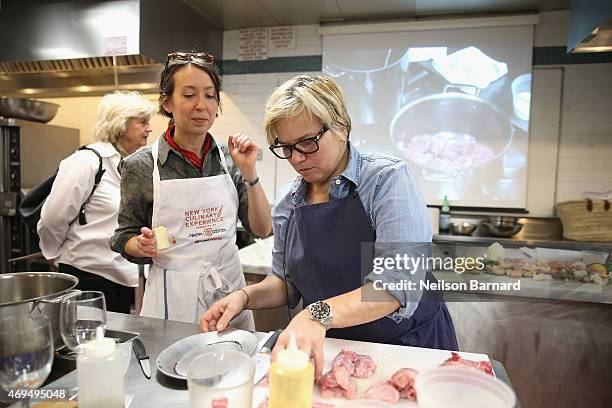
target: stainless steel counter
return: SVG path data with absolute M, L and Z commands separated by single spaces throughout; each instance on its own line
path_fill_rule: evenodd
M 130 408 L 148 407 L 189 407 L 186 382 L 169 378 L 158 372 L 155 366 L 155 361 L 159 353 L 168 346 L 178 340 L 199 332 L 197 325 L 185 323 L 140 317 L 108 312 L 108 328 L 121 331 L 138 332 L 140 338 L 145 345 L 150 358 L 152 370 L 152 377 L 149 381 L 144 377 L 136 360 L 132 354 L 125 378 L 125 393 L 134 395 Z M 76 370 L 48 385 L 47 388 L 66 388 L 76 392 Z M 494 370 L 497 377 L 510 384 L 507 373 L 501 363 L 492 360 Z M 256 333 L 258 339 L 262 339 L 266 333 Z

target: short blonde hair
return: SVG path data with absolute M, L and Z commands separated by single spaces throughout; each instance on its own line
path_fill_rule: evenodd
M 277 139 L 275 125 L 280 119 L 293 117 L 305 111 L 317 117 L 330 129 L 343 134 L 348 138 L 351 130 L 351 122 L 347 111 L 343 92 L 336 82 L 328 76 L 322 76 L 298 75 L 279 86 L 267 99 L 263 124 L 266 132 L 268 145 L 273 145 Z
M 130 119 L 145 118 L 149 120 L 156 111 L 155 105 L 151 102 L 145 99 L 139 92 L 133 91 L 117 91 L 103 97 L 98 108 L 98 112 L 93 134 L 95 140 L 104 142 L 117 143 L 118 137 L 124 133 Z

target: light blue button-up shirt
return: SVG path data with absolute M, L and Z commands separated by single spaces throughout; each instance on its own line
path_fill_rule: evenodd
M 432 230 L 425 203 L 416 180 L 406 162 L 390 156 L 379 154 L 362 153 L 349 143 L 349 160 L 344 172 L 330 181 L 329 201 L 340 199 L 349 195 L 352 185 L 359 196 L 376 233 L 376 243 L 422 243 L 431 242 Z M 300 296 L 290 279 L 286 279 L 284 268 L 284 257 L 285 241 L 290 213 L 294 208 L 306 205 L 307 182 L 299 174 L 295 179 L 280 190 L 273 211 L 273 222 L 274 242 L 271 274 L 288 282 L 289 304 L 292 308 L 299 303 Z M 396 321 L 412 316 L 417 306 L 422 291 L 394 290 L 387 290 L 401 305 L 400 309 L 388 317 Z M 390 268 L 379 274 L 372 272 L 366 276 L 365 281 L 399 282 L 406 279 L 406 271 Z

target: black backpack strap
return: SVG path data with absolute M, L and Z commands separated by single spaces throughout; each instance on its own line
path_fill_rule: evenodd
M 86 216 L 86 206 L 89 202 L 91 197 L 92 196 L 101 180 L 102 177 L 106 170 L 102 167 L 102 158 L 99 152 L 96 150 L 87 146 L 82 146 L 77 150 L 89 150 L 96 154 L 99 160 L 99 165 L 98 170 L 95 176 L 94 185 L 91 192 L 85 201 L 82 205 L 80 209 L 78 217 L 80 225 L 87 225 Z

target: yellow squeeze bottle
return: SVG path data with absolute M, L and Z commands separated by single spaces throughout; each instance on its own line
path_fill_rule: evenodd
M 276 361 L 271 364 L 269 371 L 269 408 L 312 408 L 312 397 L 314 381 L 314 366 L 310 363 L 308 354 L 298 349 L 294 335 L 292 334 L 288 348 L 279 352 L 277 356 Z

